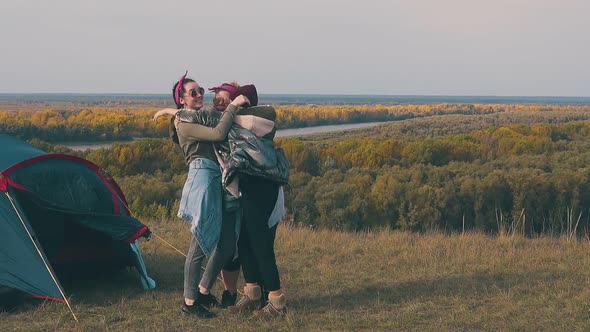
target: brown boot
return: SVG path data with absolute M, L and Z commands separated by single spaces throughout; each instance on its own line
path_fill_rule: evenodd
M 253 315 L 257 317 L 264 318 L 272 318 L 282 316 L 287 313 L 286 300 L 284 293 L 278 296 L 269 295 L 269 300 L 267 305 L 261 309 L 254 311 Z
M 236 313 L 244 312 L 256 310 L 256 309 L 260 308 L 261 288 L 257 285 L 255 286 L 244 286 L 244 295 L 234 306 L 230 306 L 226 308 L 229 312 Z

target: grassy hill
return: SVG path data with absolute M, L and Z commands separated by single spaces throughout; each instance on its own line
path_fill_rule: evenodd
M 155 291 L 142 291 L 135 271 L 128 271 L 83 282 L 67 282 L 64 286 L 80 322 L 76 325 L 64 303 L 27 301 L 9 312 L 0 313 L 1 331 L 176 331 L 280 331 L 284 330 L 325 331 L 456 330 L 590 330 L 590 242 L 586 240 L 569 242 L 564 238 L 549 238 L 491 237 L 481 234 L 447 235 L 438 233 L 422 234 L 382 231 L 367 233 L 348 233 L 281 226 L 277 235 L 277 255 L 283 286 L 287 293 L 290 313 L 284 318 L 269 322 L 219 311 L 217 318 L 209 320 L 181 316 L 179 311 L 182 293 L 183 257 L 156 238 L 141 244 L 149 274 L 159 283 Z M 168 240 L 184 252 L 189 245 L 189 231 L 185 224 L 175 221 L 149 223 L 156 234 Z M 220 288 L 216 285 L 215 293 L 220 294 Z

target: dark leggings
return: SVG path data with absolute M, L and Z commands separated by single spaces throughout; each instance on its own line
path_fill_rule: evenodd
M 241 265 L 239 257 L 235 258 L 234 260 L 233 256 L 230 260 L 228 260 L 226 264 L 223 268 L 224 271 L 231 272 L 235 272 L 240 270 Z
M 226 264 L 223 268 L 224 271 L 230 272 L 234 272 L 239 271 L 241 267 L 240 258 L 238 257 L 233 260 L 233 256 Z M 258 279 L 258 284 L 261 288 L 262 294 L 263 305 L 265 305 L 268 299 L 268 295 L 270 290 L 264 285 L 264 281 L 262 279 Z M 272 233 L 273 237 L 273 244 L 276 233 L 278 223 L 270 229 Z
M 274 182 L 250 176 L 243 176 L 239 179 L 242 193 L 242 202 L 243 216 L 238 244 L 238 250 L 244 276 L 246 283 L 257 283 L 264 286 L 268 291 L 280 290 L 280 281 L 274 251 L 274 241 L 277 227 L 268 228 L 268 221 L 273 210 L 278 196 L 279 185 Z

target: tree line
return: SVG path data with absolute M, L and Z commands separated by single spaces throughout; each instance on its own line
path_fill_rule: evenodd
M 40 111 L 29 111 L 25 110 L 0 112 L 0 131 L 24 139 L 36 138 L 48 142 L 128 140 L 134 137 L 166 137 L 168 133 L 168 122 L 165 118 L 154 124 L 151 119 L 157 108 L 139 109 L 127 107 L 89 107 L 75 109 L 47 109 Z M 490 105 L 485 104 L 433 104 L 429 105 L 336 105 L 276 106 L 278 129 L 350 123 L 391 121 L 447 115 L 479 115 L 500 114 L 504 112 L 539 112 L 588 114 L 590 110 L 589 106 Z
M 294 172 L 291 181 L 290 203 L 294 221 L 307 224 L 357 230 L 366 228 L 385 227 L 416 230 L 440 229 L 452 231 L 474 229 L 488 231 L 513 229 L 528 234 L 547 232 L 564 232 L 579 220 L 578 226 L 586 231 L 590 224 L 590 170 L 587 165 L 590 160 L 590 122 L 574 122 L 560 125 L 546 124 L 500 126 L 468 133 L 405 141 L 393 139 L 379 140 L 371 138 L 349 139 L 321 148 L 317 144 L 294 141 L 281 142 L 290 158 Z
M 367 136 L 335 140 L 276 139 L 284 149 L 293 168 L 286 201 L 290 221 L 312 226 L 352 230 L 387 228 L 420 231 L 435 229 L 449 231 L 479 230 L 489 232 L 517 231 L 529 235 L 544 233 L 562 234 L 576 229 L 580 233 L 588 232 L 590 222 L 590 121 L 576 121 L 565 123 L 546 123 L 498 125 L 463 133 L 419 135 L 409 139 L 379 138 Z M 181 188 L 186 175 L 186 166 L 179 150 L 169 139 L 153 138 L 115 145 L 111 148 L 81 152 L 77 154 L 102 166 L 117 179 L 128 197 L 132 210 L 139 215 L 167 219 L 175 215 Z M 66 149 L 36 140 L 35 144 L 47 150 Z M 378 129 L 386 132 L 388 126 L 399 126 L 398 122 Z M 466 124 L 466 118 L 474 115 L 461 115 Z

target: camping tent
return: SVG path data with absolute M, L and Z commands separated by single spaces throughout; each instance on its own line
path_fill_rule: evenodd
M 26 143 L 7 135 L 0 135 L 0 286 L 6 286 L 32 295 L 30 296 L 68 302 L 57 277 L 85 267 L 112 267 L 135 266 L 138 270 L 143 287 L 147 289 L 155 287 L 155 282 L 148 276 L 137 245 L 137 238 L 150 236 L 150 229 L 131 216 L 121 190 L 112 178 L 104 174 L 98 166 L 85 159 L 65 154 L 48 154 Z

